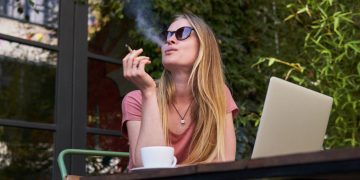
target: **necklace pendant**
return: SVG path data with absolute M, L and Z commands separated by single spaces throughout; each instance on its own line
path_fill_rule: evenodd
M 185 120 L 183 119 L 182 118 L 180 122 L 183 126 L 185 124 Z

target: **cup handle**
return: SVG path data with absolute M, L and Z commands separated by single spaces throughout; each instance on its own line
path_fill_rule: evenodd
M 174 156 L 173 162 L 171 166 L 174 167 L 176 166 L 177 162 L 177 158 Z

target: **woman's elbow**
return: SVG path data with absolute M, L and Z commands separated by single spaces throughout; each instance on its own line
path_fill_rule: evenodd
M 131 159 L 133 163 L 133 167 L 135 168 L 136 167 L 143 167 L 142 160 L 141 162 L 141 158 L 132 157 L 132 159 Z

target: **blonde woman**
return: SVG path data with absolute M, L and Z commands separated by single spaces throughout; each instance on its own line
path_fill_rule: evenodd
M 210 27 L 200 18 L 191 14 L 182 14 L 177 16 L 164 33 L 164 44 L 161 48 L 162 54 L 162 63 L 165 69 L 158 85 L 144 70 L 145 65 L 150 63 L 149 57 L 141 56 L 142 49 L 131 51 L 123 60 L 124 76 L 140 89 L 128 93 L 123 100 L 122 108 L 123 114 L 122 124 L 123 134 L 129 137 L 130 153 L 129 169 L 142 166 L 140 151 L 141 147 L 154 146 L 172 146 L 175 150 L 175 155 L 178 160 L 178 164 L 189 164 L 226 161 L 231 161 L 235 159 L 236 141 L 233 119 L 238 109 L 225 82 L 220 54 L 216 39 Z

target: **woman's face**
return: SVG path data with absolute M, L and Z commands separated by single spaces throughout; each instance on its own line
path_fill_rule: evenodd
M 162 62 L 165 68 L 170 71 L 182 70 L 191 71 L 193 65 L 198 55 L 199 47 L 199 41 L 194 30 L 192 30 L 189 37 L 183 40 L 178 40 L 174 34 L 166 40 L 166 43 L 161 47 L 162 53 Z M 192 27 L 187 20 L 182 18 L 176 20 L 169 26 L 168 31 L 175 31 L 182 27 L 186 26 L 187 27 Z

